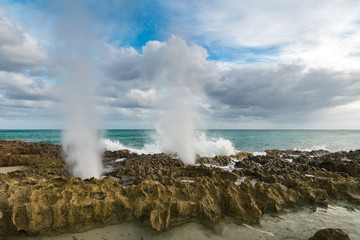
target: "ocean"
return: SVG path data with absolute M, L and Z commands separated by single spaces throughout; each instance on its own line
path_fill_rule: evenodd
M 237 151 L 246 151 L 261 154 L 267 149 L 296 150 L 300 150 L 307 151 L 323 149 L 333 152 L 344 150 L 346 151 L 360 149 L 360 130 L 197 130 L 194 142 L 195 151 L 203 156 L 228 155 L 232 154 Z M 119 150 L 125 148 L 138 153 L 157 153 L 163 151 L 160 137 L 155 130 L 108 130 L 99 132 L 99 146 L 111 150 Z M 43 142 L 57 144 L 61 144 L 61 130 L 0 130 L 0 139 L 5 140 L 18 140 L 32 142 Z

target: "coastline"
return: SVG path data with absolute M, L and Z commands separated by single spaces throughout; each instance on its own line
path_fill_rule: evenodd
M 60 146 L 49 144 L 0 141 L 1 149 L 0 166 L 25 166 L 29 168 L 1 175 L 0 190 L 5 193 L 0 200 L 0 236 L 9 236 L 15 234 L 44 234 L 82 231 L 98 227 L 133 221 L 159 232 L 169 231 L 175 227 L 186 223 L 197 222 L 211 229 L 228 217 L 238 224 L 255 224 L 265 213 L 276 213 L 305 204 L 316 206 L 327 206 L 329 199 L 335 199 L 360 203 L 359 177 L 360 151 L 330 153 L 326 151 L 315 151 L 311 152 L 271 150 L 267 151 L 267 156 L 253 156 L 249 153 L 242 152 L 232 156 L 219 156 L 212 158 L 198 158 L 198 165 L 185 165 L 169 154 L 137 155 L 126 150 L 111 152 L 105 151 L 103 162 L 111 171 L 107 172 L 102 179 L 81 179 L 71 176 L 63 160 Z
M 121 239 L 126 240 L 141 239 L 146 240 L 150 239 L 159 240 L 175 240 L 179 239 L 186 240 L 191 240 L 195 239 L 200 240 L 212 239 L 217 240 L 238 240 L 240 235 L 242 239 L 260 239 L 264 240 L 279 239 L 307 239 L 313 235 L 318 229 L 326 227 L 337 228 L 340 224 L 344 231 L 348 233 L 351 239 L 357 239 L 360 235 L 360 231 L 358 228 L 360 213 L 360 209 L 354 210 L 350 212 L 347 208 L 353 208 L 354 205 L 343 202 L 335 202 L 327 207 L 320 207 L 302 206 L 297 208 L 287 209 L 279 213 L 264 214 L 259 220 L 259 223 L 249 225 L 245 224 L 236 224 L 229 219 L 225 219 L 221 221 L 212 228 L 208 228 L 198 223 L 192 222 L 174 227 L 164 232 L 156 232 L 150 228 L 139 225 L 133 222 L 118 224 L 97 228 L 82 232 L 74 233 L 67 233 L 58 235 L 40 236 L 16 236 L 8 237 L 7 240 L 72 240 L 76 239 L 91 240 L 103 239 L 110 240 L 114 240 Z

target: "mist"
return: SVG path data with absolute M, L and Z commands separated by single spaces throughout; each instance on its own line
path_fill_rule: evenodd
M 203 95 L 201 82 L 206 70 L 205 64 L 207 55 L 206 50 L 197 45 L 190 46 L 181 38 L 173 36 L 166 42 L 148 42 L 143 49 L 144 62 L 146 62 L 145 69 L 146 78 L 152 78 L 160 93 L 160 98 L 158 120 L 156 124 L 156 129 L 161 139 L 161 151 L 169 153 L 177 153 L 180 159 L 187 164 L 195 164 L 195 147 L 197 139 L 195 129 L 200 127 L 200 116 L 197 111 L 197 106 L 196 101 Z
M 60 96 L 64 121 L 64 127 L 62 139 L 62 144 L 67 164 L 68 164 L 73 175 L 81 178 L 100 177 L 102 172 L 101 152 L 98 148 L 98 129 L 100 129 L 101 118 L 97 106 L 96 82 L 100 75 L 100 71 L 98 70 L 94 61 L 94 54 L 93 49 L 96 48 L 95 43 L 92 39 L 90 28 L 91 24 L 90 18 L 85 10 L 80 5 L 70 1 L 64 1 L 58 6 L 63 12 L 57 20 L 56 31 L 55 35 L 56 39 L 55 62 L 59 76 Z
M 191 102 L 186 100 L 192 97 L 186 89 L 187 88 L 179 88 L 177 89 L 173 89 L 169 91 L 165 101 L 167 103 L 162 105 L 162 110 L 160 114 L 160 119 L 156 125 L 156 129 L 161 138 L 161 143 L 162 151 L 170 153 L 177 153 L 182 161 L 187 164 L 195 164 L 195 138 L 194 117 L 196 113 Z

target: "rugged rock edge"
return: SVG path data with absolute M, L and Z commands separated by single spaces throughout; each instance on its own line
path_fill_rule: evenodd
M 43 143 L 28 143 L 17 141 L 0 141 L 0 166 L 10 166 L 25 165 L 30 167 L 25 170 L 0 175 L 0 235 L 21 233 L 34 234 L 42 234 L 81 231 L 100 226 L 131 221 L 150 227 L 158 231 L 163 231 L 177 225 L 193 221 L 212 227 L 225 217 L 231 217 L 234 221 L 250 223 L 255 222 L 266 212 L 277 212 L 287 207 L 293 207 L 300 204 L 327 204 L 328 199 L 332 198 L 360 202 L 360 186 L 359 182 L 360 164 L 360 151 L 330 153 L 325 151 L 304 152 L 272 150 L 267 152 L 267 156 L 253 156 L 248 153 L 240 153 L 235 156 L 220 156 L 213 158 L 198 158 L 198 165 L 185 165 L 173 156 L 164 154 L 146 155 L 137 155 L 126 150 L 104 153 L 104 164 L 109 170 L 102 179 L 88 179 L 84 180 L 71 176 L 64 162 L 60 146 Z M 231 171 L 203 164 L 232 165 Z

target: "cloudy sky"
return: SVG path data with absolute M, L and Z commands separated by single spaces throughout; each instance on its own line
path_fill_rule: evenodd
M 210 0 L 184 1 L 160 0 L 44 1 L 20 1 L 0 0 L 0 129 L 25 129 L 62 128 L 64 95 L 68 102 L 79 100 L 70 96 L 90 91 L 94 99 L 81 98 L 95 104 L 104 128 L 154 128 L 158 118 L 164 115 L 164 105 L 172 96 L 181 95 L 202 120 L 198 122 L 197 128 L 245 128 L 360 129 L 360 3 L 356 0 L 295 0 L 257 1 L 233 0 Z M 79 85 L 66 85 L 70 80 Z

